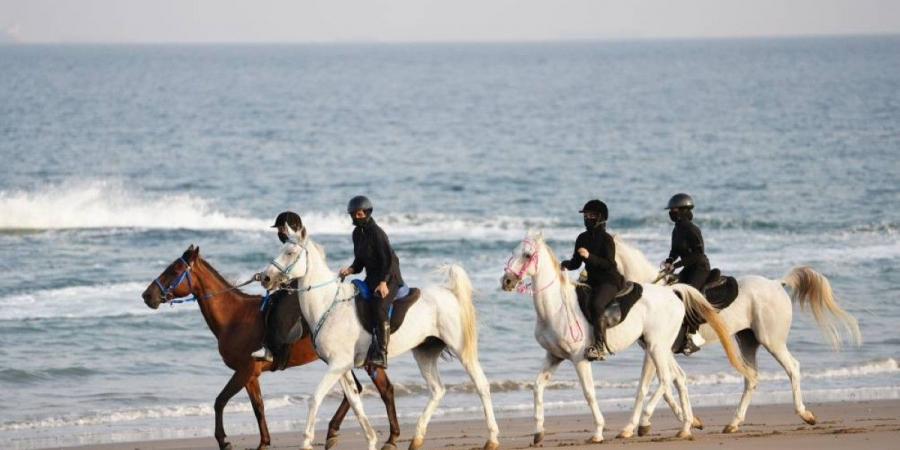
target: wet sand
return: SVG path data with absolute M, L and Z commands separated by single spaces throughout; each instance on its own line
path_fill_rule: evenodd
M 737 434 L 720 433 L 733 415 L 733 407 L 696 408 L 695 414 L 704 421 L 705 430 L 695 430 L 691 440 L 674 439 L 678 426 L 670 412 L 662 407 L 656 411 L 651 434 L 624 440 L 614 438 L 627 421 L 627 413 L 613 412 L 606 414 L 605 442 L 601 444 L 586 444 L 585 440 L 591 436 L 592 421 L 585 405 L 583 414 L 547 416 L 543 448 L 565 448 L 570 449 L 616 447 L 631 449 L 767 449 L 814 450 L 861 449 L 900 449 L 900 400 L 877 401 L 807 404 L 808 408 L 817 415 L 817 425 L 807 425 L 794 414 L 792 405 L 751 405 L 746 422 Z M 483 420 L 432 421 L 424 448 L 433 449 L 480 449 L 486 438 L 486 429 Z M 127 450 L 217 449 L 213 437 L 137 442 L 81 447 L 86 449 Z M 499 419 L 501 449 L 528 449 L 532 443 L 533 421 L 529 416 Z M 351 413 L 335 449 L 365 449 L 365 442 Z M 273 434 L 270 449 L 298 449 L 302 438 L 299 432 Z M 258 435 L 229 436 L 235 449 L 257 448 Z M 401 425 L 401 437 L 398 447 L 404 450 L 409 444 L 415 425 L 410 422 Z M 317 431 L 314 448 L 324 448 L 325 431 Z M 387 427 L 378 427 L 379 439 L 384 436 Z M 319 419 L 324 428 L 328 419 Z M 252 414 L 246 419 L 252 421 Z

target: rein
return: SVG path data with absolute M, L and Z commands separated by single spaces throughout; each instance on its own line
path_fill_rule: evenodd
M 223 293 L 236 290 L 257 280 L 256 274 L 247 281 L 229 288 L 207 294 L 200 298 L 193 294 L 193 285 L 191 273 L 192 265 L 182 258 L 178 259 L 187 267 L 183 273 L 167 287 L 162 284 L 158 276 L 154 281 L 161 291 L 165 300 L 163 303 L 168 303 L 172 308 L 176 304 L 194 302 L 198 302 L 202 300 L 207 300 Z M 189 297 L 174 298 L 172 292 L 180 286 L 186 279 L 192 295 Z M 264 300 L 268 300 L 268 293 Z

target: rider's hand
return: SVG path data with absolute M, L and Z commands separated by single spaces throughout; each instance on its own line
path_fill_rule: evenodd
M 583 258 L 588 258 L 590 254 L 587 249 L 586 249 L 582 247 L 577 249 L 578 254 Z
M 345 267 L 341 269 L 340 268 L 339 274 L 340 278 L 344 278 L 349 275 L 352 274 L 352 271 L 350 267 Z
M 262 271 L 258 273 L 256 273 L 252 276 L 252 280 L 258 282 L 262 281 L 263 275 Z
M 378 285 L 375 290 L 378 295 L 382 298 L 386 298 L 389 292 L 386 282 L 382 281 Z
M 665 259 L 660 265 L 660 267 L 661 271 L 666 272 L 672 272 L 674 271 L 674 267 L 672 261 L 669 259 Z

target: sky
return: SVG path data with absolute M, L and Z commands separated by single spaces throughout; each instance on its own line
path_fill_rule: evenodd
M 900 34 L 900 0 L 472 0 L 0 0 L 0 40 L 42 43 L 60 43 L 303 42 L 433 42 L 544 41 L 584 39 L 686 38 L 875 34 Z

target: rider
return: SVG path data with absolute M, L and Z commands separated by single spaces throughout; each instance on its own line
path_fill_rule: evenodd
M 605 328 L 602 319 L 605 308 L 614 300 L 616 293 L 624 286 L 624 277 L 619 273 L 615 259 L 615 245 L 613 237 L 605 230 L 608 214 L 608 208 L 602 201 L 595 199 L 587 202 L 579 212 L 583 214 L 586 230 L 577 237 L 572 258 L 561 263 L 562 268 L 568 270 L 577 270 L 584 262 L 588 275 L 587 283 L 591 288 L 589 307 L 596 342 L 585 349 L 584 355 L 587 360 L 604 360 L 609 353 L 605 340 Z
M 371 300 L 371 313 L 378 320 L 373 333 L 373 341 L 367 357 L 367 366 L 387 368 L 387 352 L 390 335 L 390 326 L 388 311 L 391 302 L 404 282 L 401 276 L 398 258 L 393 250 L 386 234 L 371 216 L 373 205 L 366 196 L 355 196 L 349 202 L 347 208 L 355 228 L 352 234 L 354 249 L 354 262 L 348 267 L 342 268 L 338 274 L 342 277 L 359 273 L 365 268 L 366 272 L 365 283 L 374 296 Z
M 688 284 L 701 291 L 710 273 L 710 264 L 704 250 L 704 243 L 700 229 L 692 222 L 694 202 L 691 196 L 685 193 L 679 193 L 670 198 L 668 203 L 669 217 L 675 224 L 672 235 L 670 256 L 660 265 L 665 272 L 672 272 L 675 268 L 683 267 L 678 276 L 679 283 Z M 697 332 L 699 325 L 689 320 L 683 352 L 688 355 L 698 351 L 705 341 Z
M 298 214 L 292 211 L 285 211 L 278 214 L 272 227 L 277 229 L 277 235 L 281 243 L 286 243 L 288 239 L 288 228 L 296 233 L 303 228 L 302 219 Z M 272 352 L 268 349 L 264 343 L 262 347 L 256 351 L 252 353 L 252 356 L 257 359 L 272 361 L 273 357 Z

